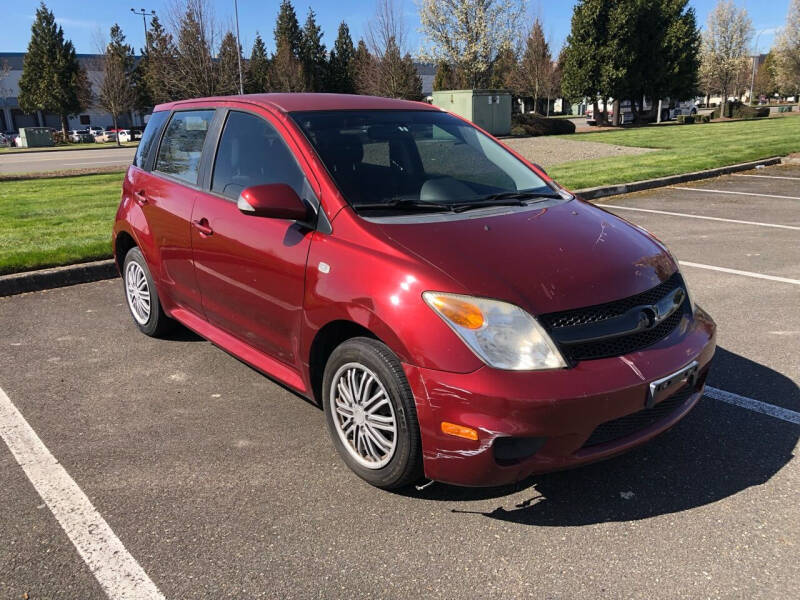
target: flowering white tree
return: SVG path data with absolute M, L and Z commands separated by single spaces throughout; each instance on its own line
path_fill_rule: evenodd
M 520 33 L 520 24 L 525 13 L 525 0 L 419 0 L 420 31 L 425 37 L 427 43 L 423 50 L 423 56 L 434 61 L 444 61 L 456 67 L 464 76 L 467 84 L 473 87 L 480 87 L 488 84 L 490 69 L 500 49 L 508 45 L 515 47 Z
M 792 0 L 787 17 L 787 21 L 785 26 L 778 36 L 776 42 L 776 60 L 777 82 L 783 94 L 797 94 L 800 90 L 800 0 Z
M 745 9 L 737 9 L 732 0 L 720 0 L 709 15 L 706 29 L 703 34 L 701 76 L 712 87 L 721 92 L 722 100 L 721 115 L 725 115 L 725 105 L 743 70 L 748 64 L 748 47 L 752 32 L 751 21 Z

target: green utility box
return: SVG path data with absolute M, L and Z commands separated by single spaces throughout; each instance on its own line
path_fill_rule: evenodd
M 494 135 L 509 135 L 511 128 L 512 99 L 510 92 L 505 90 L 477 89 L 469 90 L 454 90 L 434 91 L 432 103 L 436 106 L 465 118 Z
M 41 127 L 28 127 L 20 129 L 20 147 L 38 147 L 53 146 L 54 144 L 51 130 L 49 128 Z

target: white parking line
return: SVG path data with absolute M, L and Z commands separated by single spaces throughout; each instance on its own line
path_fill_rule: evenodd
M 800 226 L 796 226 L 776 224 L 722 218 L 674 212 L 623 206 L 618 205 L 598 204 L 596 206 L 603 208 L 634 211 L 640 212 L 651 213 L 690 218 L 709 220 L 757 226 L 795 230 L 800 230 Z
M 782 176 L 763 175 L 747 174 L 733 174 L 733 176 L 740 177 L 762 178 L 769 179 L 789 180 L 793 180 L 800 181 L 800 177 Z
M 107 595 L 112 600 L 165 600 L 163 595 L 127 550 L 73 479 L 53 456 L 8 397 L 0 387 L 0 435 L 40 496 L 48 506 Z
M 704 395 L 714 399 L 747 409 L 756 412 L 767 415 L 792 423 L 800 425 L 800 413 L 774 405 L 766 403 L 736 394 L 712 387 L 706 386 L 704 391 Z
M 743 192 L 700 188 L 696 188 L 677 186 L 673 186 L 671 189 L 699 192 L 724 194 L 735 195 L 740 195 L 779 199 L 800 200 L 800 197 L 791 196 L 773 195 L 757 193 Z
M 680 260 L 680 265 L 710 270 L 749 277 L 792 284 L 796 285 L 800 285 L 800 280 L 793 279 L 769 275 L 758 273 L 708 265 Z

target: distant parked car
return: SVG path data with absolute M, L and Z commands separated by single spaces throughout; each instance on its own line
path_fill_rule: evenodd
M 78 143 L 95 142 L 94 136 L 93 136 L 88 129 L 84 129 L 80 130 L 71 130 L 68 137 L 69 141 L 74 143 Z
M 117 135 L 120 142 L 129 142 L 133 140 L 133 135 L 130 130 L 122 129 L 123 130 L 118 130 Z
M 7 134 L 0 133 L 0 147 L 8 147 L 12 145 L 13 145 L 13 139 L 6 135 Z
M 117 134 L 115 131 L 107 130 L 103 130 L 99 133 L 95 134 L 94 138 L 95 142 L 103 143 L 112 142 L 117 140 Z

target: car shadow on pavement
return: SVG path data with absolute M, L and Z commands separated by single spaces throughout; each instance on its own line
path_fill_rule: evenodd
M 528 525 L 577 526 L 597 523 L 634 520 L 683 511 L 720 500 L 766 482 L 791 460 L 800 434 L 800 426 L 712 399 L 704 397 L 690 414 L 669 431 L 638 449 L 621 456 L 573 470 L 534 476 L 516 486 L 488 489 L 471 489 L 437 484 L 413 495 L 430 500 L 461 501 L 499 499 L 499 506 L 489 510 L 451 509 L 453 513 L 476 515 Z M 769 368 L 720 348 L 716 356 L 710 385 L 769 402 L 772 397 L 782 399 L 775 404 L 796 408 L 800 405 L 800 389 L 792 380 Z M 740 381 L 747 381 L 750 389 L 725 386 L 726 373 Z M 529 495 L 520 501 L 520 491 Z

